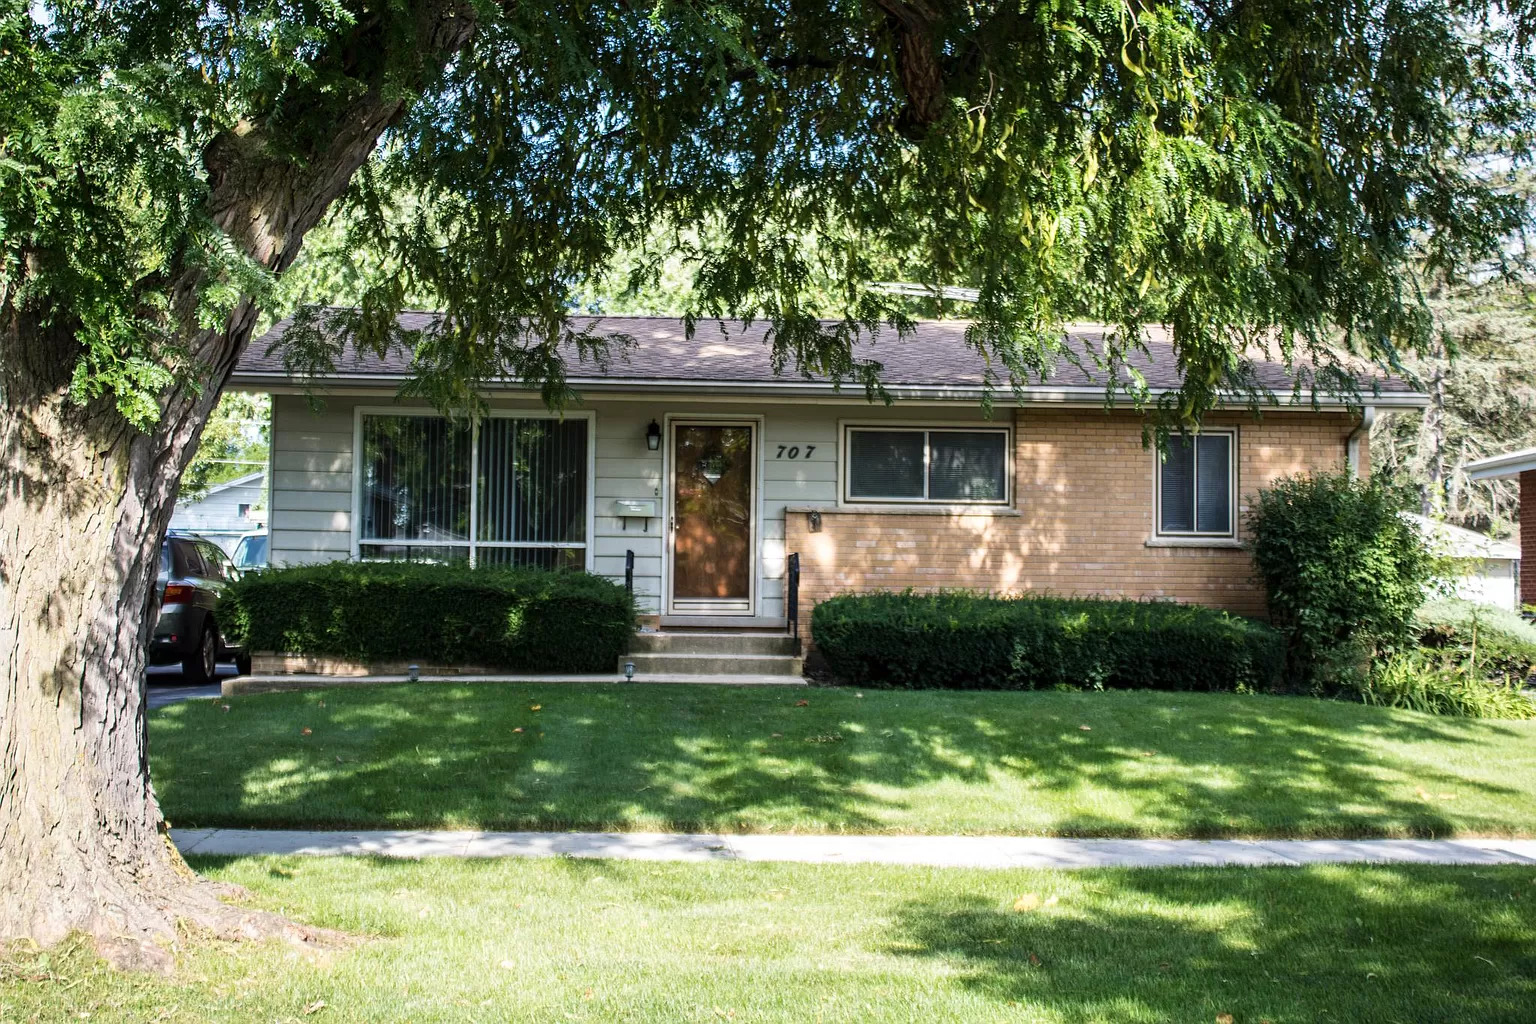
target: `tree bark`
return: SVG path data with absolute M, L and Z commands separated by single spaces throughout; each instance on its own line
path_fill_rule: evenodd
M 306 945 L 339 937 L 222 902 L 223 891 L 196 877 L 171 845 L 148 773 L 143 675 L 160 551 L 182 473 L 256 321 L 256 308 L 245 300 L 220 331 L 185 331 L 183 339 L 200 372 L 162 395 L 160 420 L 145 433 L 126 424 L 106 400 L 80 406 L 69 398 L 69 379 L 80 347 L 67 328 L 51 327 L 36 313 L 6 307 L 0 329 L 0 699 L 0 939 L 24 936 L 47 946 L 78 930 L 94 937 L 101 953 L 119 966 L 170 970 L 182 922 L 224 938 L 280 936 Z M 210 185 L 208 212 L 255 259 L 278 273 L 296 257 L 305 233 L 319 221 L 404 108 L 400 92 L 375 86 L 339 112 L 325 142 L 300 161 L 256 123 L 214 140 L 205 153 Z M 417 13 L 421 76 L 430 75 L 468 41 L 475 27 L 472 9 L 453 2 L 425 5 Z M 177 305 L 190 310 L 202 282 L 189 270 L 173 281 Z

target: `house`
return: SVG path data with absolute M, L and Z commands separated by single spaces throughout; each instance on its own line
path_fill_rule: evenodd
M 1481 480 L 1503 478 L 1518 478 L 1520 491 L 1520 545 L 1524 569 L 1519 580 L 1520 604 L 1526 606 L 1536 606 L 1536 572 L 1529 568 L 1531 564 L 1528 556 L 1536 555 L 1536 447 L 1469 462 L 1465 467 L 1470 480 Z
M 1102 328 L 1073 328 L 1067 337 L 1078 358 L 1016 396 L 1004 382 L 985 413 L 989 367 L 965 342 L 965 322 L 921 322 L 911 336 L 863 342 L 856 355 L 880 360 L 893 404 L 869 401 L 862 389 L 772 369 L 765 324 L 702 323 L 691 340 L 677 319 L 608 317 L 575 325 L 631 341 L 603 367 L 571 358 L 569 381 L 584 399 L 559 416 L 546 411 L 531 392 L 512 387 L 489 392 L 490 414 L 475 423 L 445 419 L 395 393 L 409 374 L 409 353 L 365 357 L 346 346 L 334 372 L 318 383 L 324 407 L 315 412 L 274 348 L 288 321 L 252 344 L 233 375 L 233 387 L 273 393 L 270 553 L 274 564 L 353 558 L 469 559 L 477 564 L 573 566 L 632 582 L 642 613 L 653 626 L 784 630 L 792 611 L 804 636 L 813 604 L 834 593 L 873 588 L 971 588 L 1174 599 L 1262 615 L 1265 602 L 1243 545 L 1247 497 L 1276 478 L 1311 470 L 1368 472 L 1368 427 L 1377 411 L 1423 406 L 1425 399 L 1397 379 L 1363 379 L 1364 410 L 1298 388 L 1280 364 L 1257 361 L 1254 376 L 1281 398 L 1259 418 L 1239 407 L 1212 413 L 1199 436 L 1176 446 L 1165 462 L 1143 443 L 1143 416 L 1127 408 L 1106 411 L 1104 379 L 1090 357 L 1105 339 Z M 1132 362 L 1157 396 L 1178 387 L 1178 365 L 1166 334 L 1153 330 Z M 402 326 L 429 329 L 434 315 L 407 313 Z
M 1517 581 L 1519 577 L 1520 548 L 1514 544 L 1496 540 L 1479 533 L 1406 511 L 1402 516 L 1415 526 L 1435 553 L 1452 561 L 1453 572 L 1449 581 L 1453 596 L 1465 600 L 1518 611 Z
M 267 517 L 262 504 L 268 475 L 265 470 L 259 470 L 210 487 L 200 499 L 177 501 L 170 524 L 171 529 L 196 533 L 219 544 L 226 552 L 231 552 L 240 537 L 263 526 Z

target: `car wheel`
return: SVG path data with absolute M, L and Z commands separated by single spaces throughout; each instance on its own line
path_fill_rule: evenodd
M 184 682 L 194 685 L 206 684 L 215 678 L 219 640 L 216 630 L 212 623 L 207 623 L 204 627 L 197 644 L 182 662 L 183 678 Z
M 250 675 L 252 668 L 252 658 L 249 652 L 235 655 L 235 663 L 237 674 L 242 675 Z

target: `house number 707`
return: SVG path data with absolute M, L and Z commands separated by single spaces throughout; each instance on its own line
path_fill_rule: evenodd
M 781 445 L 777 447 L 776 459 L 810 459 L 817 445 L 806 445 L 803 449 L 798 445 Z

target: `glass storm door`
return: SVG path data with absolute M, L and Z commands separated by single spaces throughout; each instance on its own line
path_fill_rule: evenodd
M 672 443 L 673 467 L 671 574 L 671 611 L 677 614 L 751 614 L 753 607 L 753 518 L 755 469 L 754 432 L 750 425 L 674 423 Z

